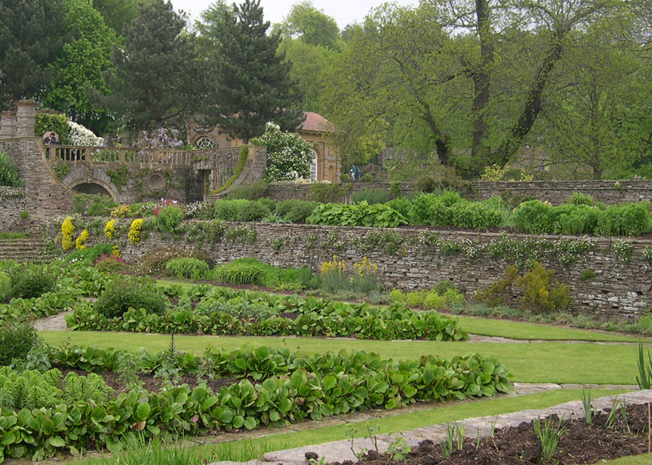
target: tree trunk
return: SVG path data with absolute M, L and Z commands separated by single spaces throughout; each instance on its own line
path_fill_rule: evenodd
M 537 72 L 527 96 L 523 110 L 516 124 L 512 126 L 510 133 L 497 149 L 492 155 L 492 159 L 496 160 L 501 166 L 505 165 L 513 154 L 520 148 L 525 137 L 529 133 L 535 122 L 541 109 L 542 97 L 543 92 L 552 71 L 555 65 L 562 55 L 563 49 L 562 41 L 565 35 L 565 31 L 557 31 L 554 36 L 552 45 Z
M 493 63 L 494 58 L 493 41 L 491 35 L 490 8 L 487 0 L 476 0 L 476 13 L 478 32 L 480 41 L 481 61 L 480 66 L 473 70 L 474 93 L 473 110 L 474 117 L 473 130 L 472 157 L 478 167 L 482 165 L 486 158 L 488 147 L 486 142 L 488 129 L 486 110 L 490 100 L 490 68 Z

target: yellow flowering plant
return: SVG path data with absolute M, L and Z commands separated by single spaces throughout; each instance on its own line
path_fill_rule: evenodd
M 139 244 L 141 240 L 141 232 L 143 223 L 143 219 L 137 219 L 132 222 L 130 227 L 128 235 L 130 243 L 135 246 Z
M 67 251 L 73 248 L 73 237 L 75 229 L 76 229 L 72 221 L 72 217 L 68 215 L 64 220 L 61 227 L 62 235 L 62 240 L 61 244 L 64 251 Z
M 109 220 L 106 224 L 104 229 L 104 233 L 107 238 L 112 240 L 115 236 L 115 227 L 116 221 L 114 218 L 113 220 Z
M 89 237 L 89 231 L 85 229 L 80 233 L 80 234 L 76 240 L 76 249 L 81 250 L 86 248 L 86 243 Z

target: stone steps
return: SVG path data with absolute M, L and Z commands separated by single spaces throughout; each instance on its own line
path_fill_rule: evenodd
M 46 243 L 42 239 L 32 238 L 26 238 L 22 239 L 0 239 L 0 260 L 15 260 L 19 262 L 47 263 L 56 258 L 55 254 L 48 250 Z

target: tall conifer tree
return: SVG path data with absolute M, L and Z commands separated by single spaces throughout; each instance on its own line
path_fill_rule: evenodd
M 215 3 L 203 16 L 204 21 L 198 28 L 213 51 L 209 73 L 212 83 L 206 102 L 205 114 L 207 123 L 222 125 L 232 137 L 238 137 L 246 143 L 252 138 L 263 134 L 267 122 L 273 121 L 284 130 L 296 130 L 303 118 L 303 96 L 299 86 L 290 76 L 291 64 L 285 60 L 284 54 L 276 53 L 281 39 L 277 33 L 267 34 L 270 23 L 263 20 L 263 11 L 259 0 L 246 0 L 241 4 L 228 7 L 222 2 Z
M 199 99 L 201 95 L 201 74 L 199 70 L 199 63 L 192 35 L 185 30 L 186 22 L 183 16 L 175 12 L 169 0 L 153 0 L 143 4 L 140 8 L 139 14 L 125 30 L 125 45 L 115 49 L 113 59 L 116 71 L 106 79 L 113 94 L 99 100 L 110 108 L 129 128 L 139 130 L 183 125 L 190 113 L 197 110 Z

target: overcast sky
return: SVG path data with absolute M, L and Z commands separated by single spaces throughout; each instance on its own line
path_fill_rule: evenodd
M 386 2 L 382 0 L 313 0 L 312 4 L 317 8 L 335 19 L 341 30 L 348 24 L 356 22 L 361 22 L 371 9 Z M 273 23 L 281 22 L 288 13 L 292 5 L 300 2 L 302 0 L 261 0 L 261 5 L 264 10 L 265 19 Z M 214 0 L 171 0 L 175 10 L 183 10 L 190 14 L 192 21 L 199 19 L 200 15 Z M 396 3 L 403 5 L 417 5 L 419 0 L 397 0 Z M 227 4 L 236 3 L 241 3 L 241 0 L 227 0 Z

